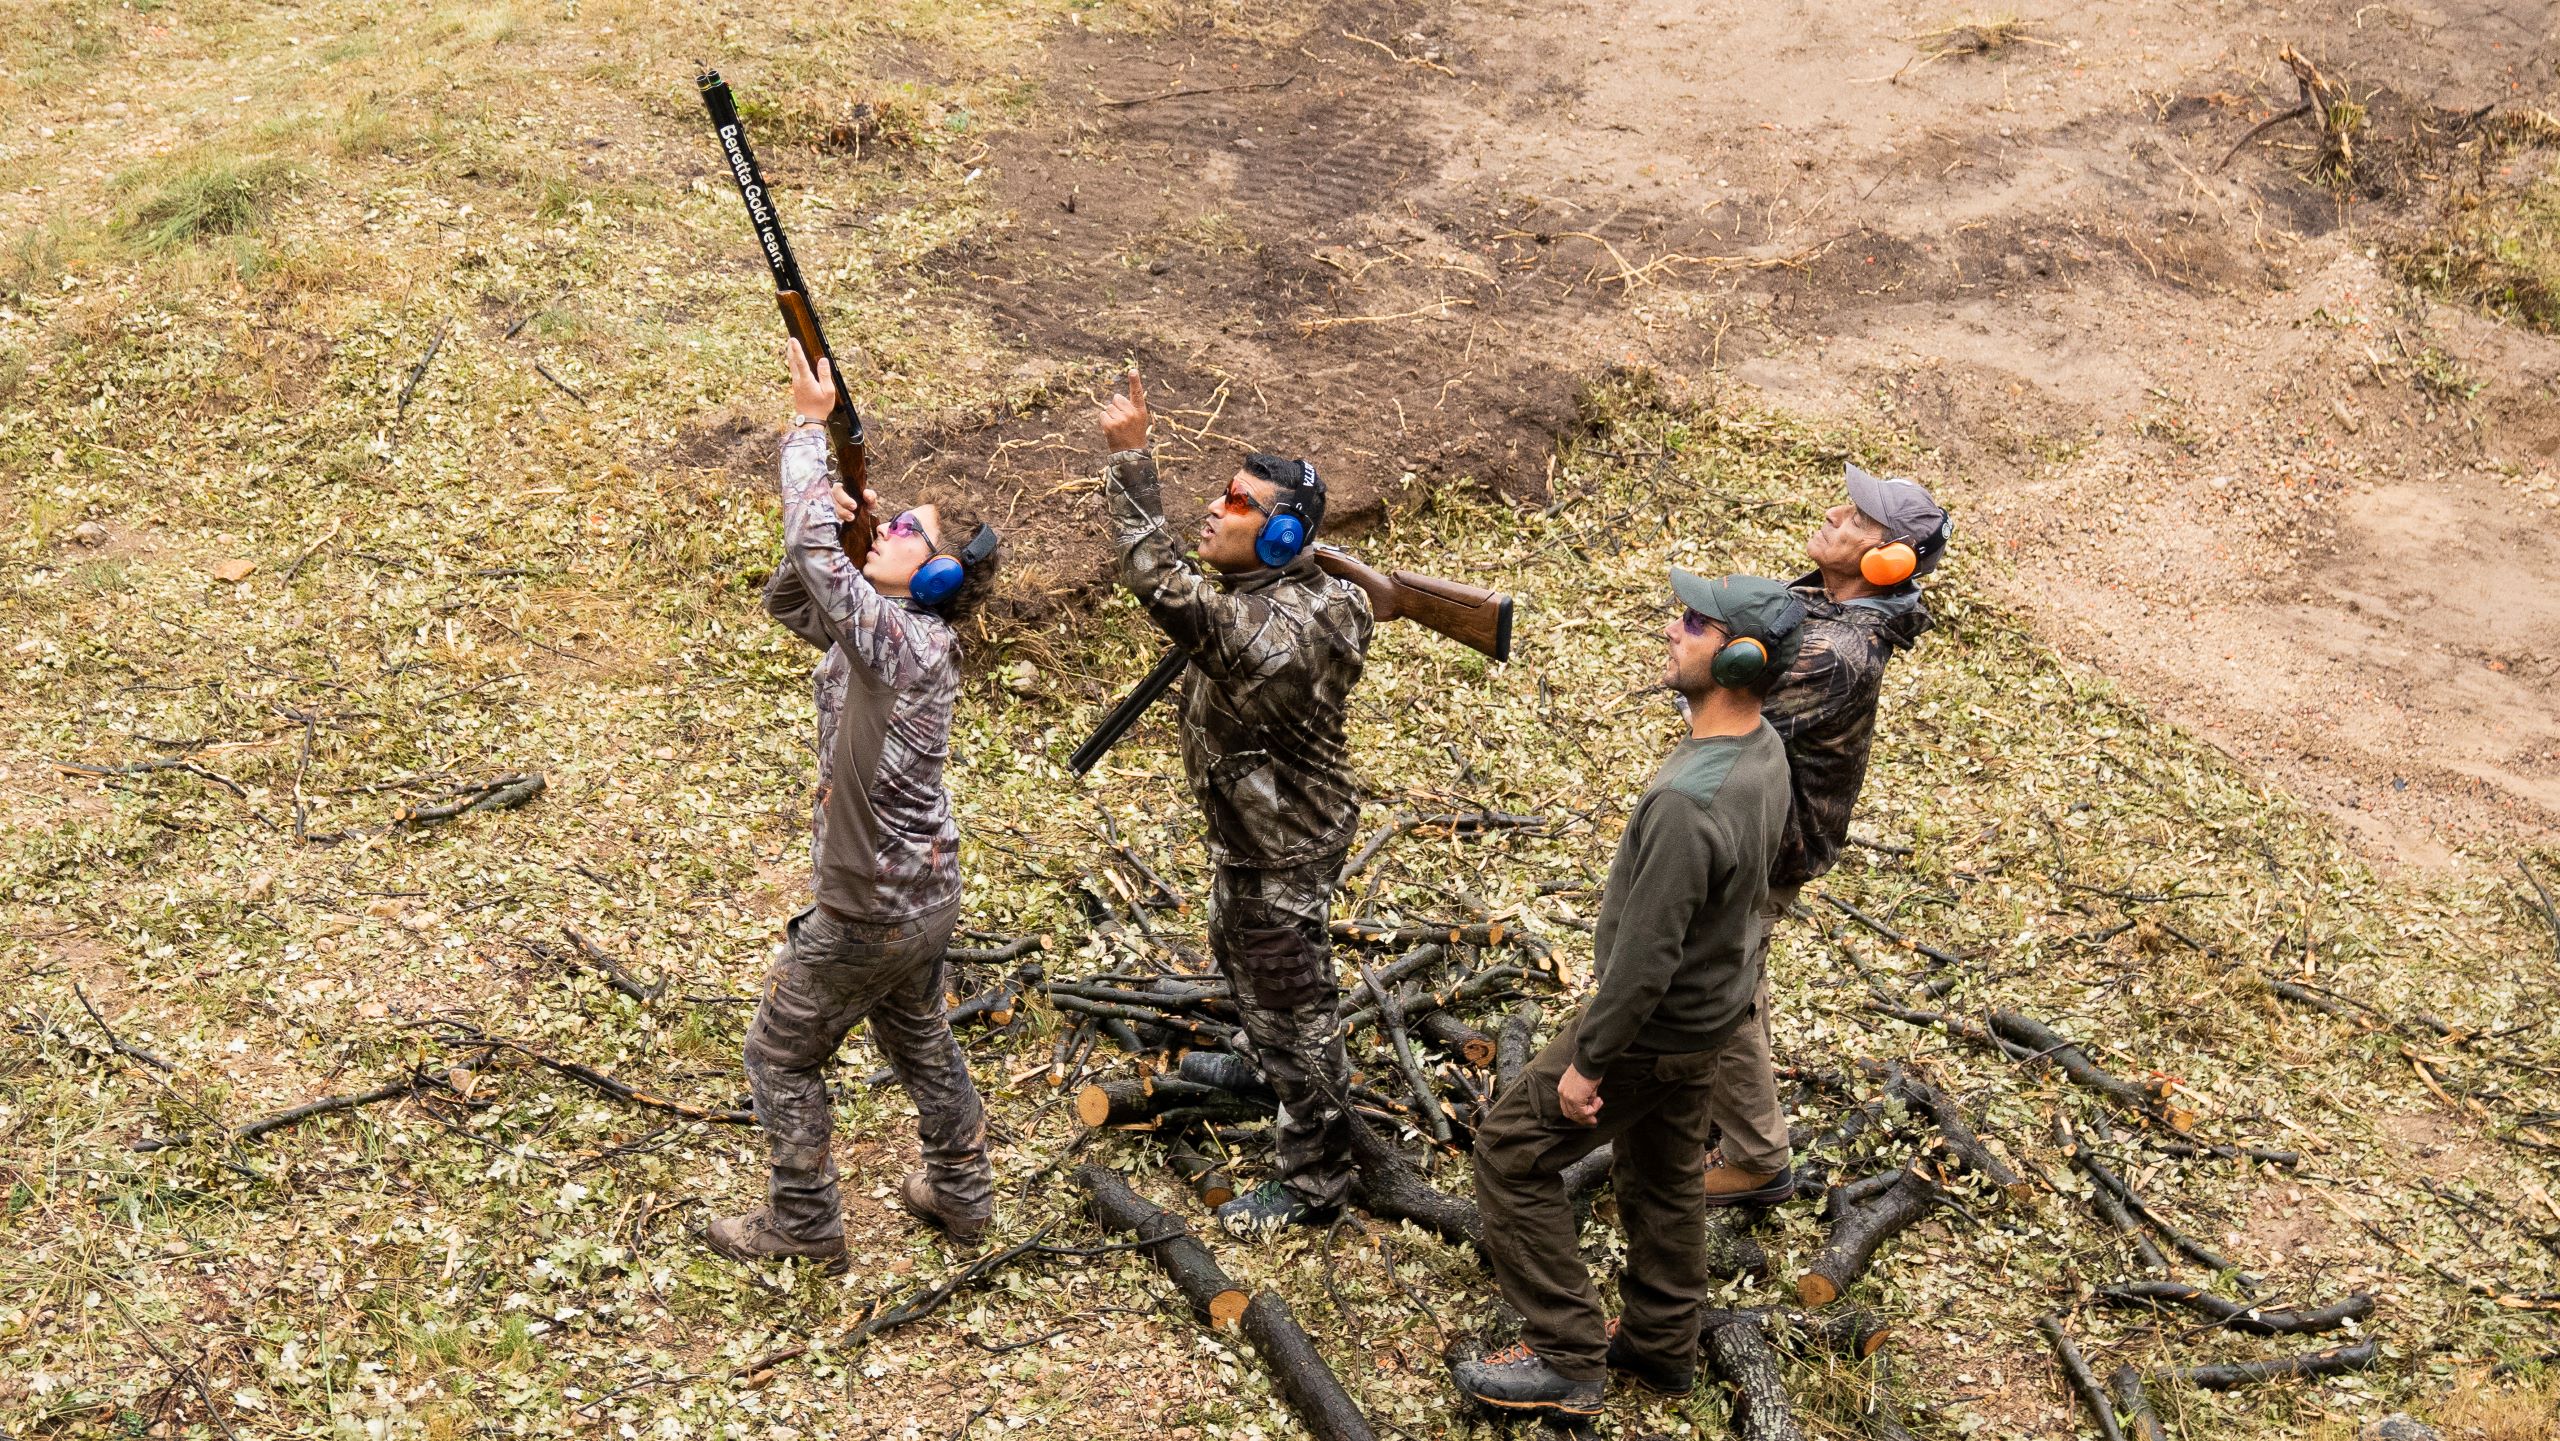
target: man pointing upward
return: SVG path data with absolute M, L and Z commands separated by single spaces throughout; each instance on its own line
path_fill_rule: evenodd
M 1180 746 L 1188 784 L 1204 815 L 1215 873 L 1209 926 L 1212 955 L 1235 995 L 1254 1057 L 1279 1097 L 1277 1177 L 1218 1209 L 1221 1222 L 1238 1234 L 1331 1220 L 1353 1183 L 1346 1117 L 1335 1099 L 1347 1093 L 1348 1075 L 1327 926 L 1329 902 L 1361 809 L 1344 742 L 1347 701 L 1363 670 L 1374 617 L 1364 592 L 1319 570 L 1310 551 L 1325 511 L 1326 491 L 1311 463 L 1270 454 L 1250 453 L 1206 511 L 1197 533 L 1198 562 L 1185 556 L 1164 515 L 1143 383 L 1133 370 L 1099 417 L 1109 454 L 1102 490 L 1118 553 L 1120 578 L 1156 626 L 1190 657 L 1181 703 Z

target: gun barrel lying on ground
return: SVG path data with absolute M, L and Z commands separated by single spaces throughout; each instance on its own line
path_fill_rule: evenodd
M 1321 545 L 1311 548 L 1317 564 L 1329 574 L 1358 586 L 1367 594 L 1376 620 L 1407 619 L 1479 651 L 1498 662 L 1507 662 L 1511 649 L 1513 601 L 1509 595 L 1460 582 L 1404 571 L 1380 572 L 1336 547 Z M 1168 651 L 1141 681 L 1114 706 L 1068 760 L 1069 770 L 1077 776 L 1087 774 L 1180 676 L 1190 659 L 1178 646 Z

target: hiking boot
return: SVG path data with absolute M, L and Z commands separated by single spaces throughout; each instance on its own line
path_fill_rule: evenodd
M 942 1209 L 932 1189 L 927 1172 L 920 1167 L 906 1171 L 898 1185 L 898 1198 L 903 1207 L 917 1218 L 942 1231 L 955 1244 L 972 1245 L 981 1239 L 990 1223 L 990 1217 L 959 1217 Z
M 1561 1376 L 1523 1342 L 1475 1360 L 1456 1363 L 1452 1377 L 1461 1391 L 1487 1409 L 1499 1415 L 1538 1415 L 1571 1421 L 1599 1415 L 1606 1389 L 1603 1380 L 1575 1381 Z
M 799 1260 L 809 1262 L 822 1273 L 835 1274 L 846 1267 L 846 1245 L 841 1235 L 821 1241 L 799 1241 L 784 1234 L 774 1222 L 768 1207 L 741 1215 L 711 1221 L 704 1234 L 705 1244 L 718 1255 L 750 1264 L 780 1260 Z
M 1710 1208 L 1740 1206 L 1774 1206 L 1792 1198 L 1797 1187 L 1791 1166 L 1774 1173 L 1756 1173 L 1744 1171 L 1725 1162 L 1719 1155 L 1704 1171 L 1705 1194 L 1704 1204 Z
M 1304 1201 L 1279 1181 L 1268 1181 L 1216 1208 L 1215 1217 L 1231 1234 L 1248 1239 L 1294 1225 L 1303 1226 L 1329 1224 L 1339 1213 L 1339 1206 L 1315 1206 Z
M 1640 1356 L 1621 1338 L 1618 1319 L 1612 1318 L 1607 1325 L 1609 1340 L 1606 1361 L 1607 1368 L 1623 1375 L 1648 1390 L 1664 1396 L 1687 1396 L 1695 1387 L 1696 1365 L 1668 1363 Z

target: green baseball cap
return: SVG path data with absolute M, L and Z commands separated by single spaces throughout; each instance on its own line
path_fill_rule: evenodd
M 1721 623 L 1731 635 L 1756 639 L 1767 649 L 1771 664 L 1781 669 L 1791 665 L 1798 653 L 1806 611 L 1802 602 L 1780 583 L 1757 577 L 1736 574 L 1709 580 L 1675 566 L 1670 571 L 1671 588 L 1686 607 Z

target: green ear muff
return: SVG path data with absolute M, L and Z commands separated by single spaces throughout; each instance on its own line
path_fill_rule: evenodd
M 1762 641 L 1746 636 L 1738 636 L 1730 640 L 1718 652 L 1711 663 L 1711 679 L 1718 685 L 1729 689 L 1747 686 L 1759 678 L 1769 664 L 1769 653 Z

